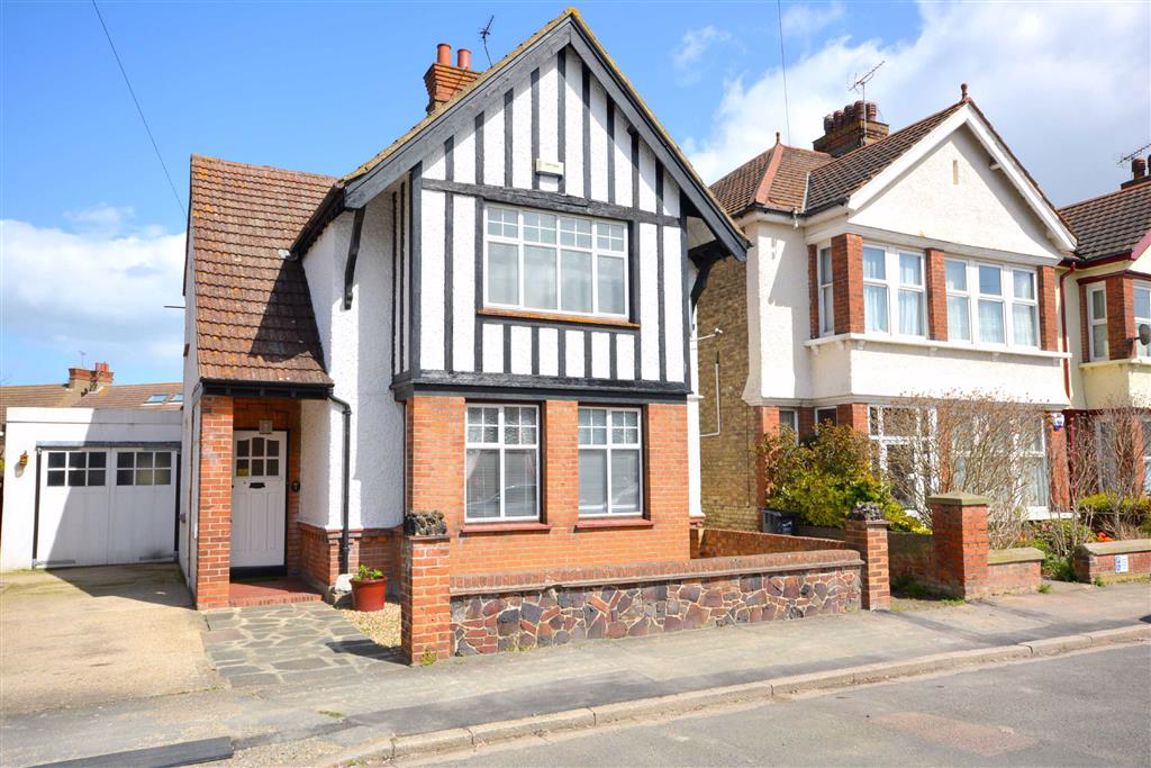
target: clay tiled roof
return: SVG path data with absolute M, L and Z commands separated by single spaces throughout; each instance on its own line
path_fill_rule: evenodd
M 908 126 L 880 141 L 854 150 L 831 162 L 812 171 L 808 190 L 807 211 L 812 214 L 820 209 L 845 202 L 855 192 L 897 160 L 967 102 L 960 101 L 941 111 Z
M 323 367 L 323 357 L 302 264 L 279 256 L 280 249 L 288 249 L 335 180 L 331 177 L 193 156 L 191 166 L 191 213 L 190 232 L 193 248 L 196 336 L 200 377 L 212 380 L 327 385 L 331 382 Z
M 182 394 L 184 385 L 179 382 L 105 386 L 84 396 L 72 406 L 87 408 L 145 408 L 151 410 L 174 410 L 181 407 L 182 400 L 173 401 L 172 396 Z M 164 396 L 165 400 L 159 403 L 149 403 L 148 400 L 154 396 Z
M 77 389 L 72 389 L 62 384 L 52 384 L 48 385 L 21 385 L 0 387 L 0 424 L 6 423 L 6 412 L 9 407 L 67 407 L 76 403 L 81 398 L 81 391 Z
M 1068 206 L 1059 211 L 1076 236 L 1078 242 L 1077 253 L 1082 259 L 1091 260 L 1130 253 L 1138 243 L 1151 233 L 1151 183 L 1145 183 Z
M 730 215 L 737 215 L 755 205 L 789 212 L 804 209 L 808 176 L 813 170 L 834 161 L 829 154 L 777 144 L 770 149 L 747 162 L 713 184 L 711 190 Z

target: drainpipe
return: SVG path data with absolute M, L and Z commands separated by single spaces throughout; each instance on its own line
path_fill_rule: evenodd
M 1061 298 L 1060 305 L 1060 318 L 1062 334 L 1063 348 L 1064 353 L 1070 353 L 1067 319 L 1065 283 L 1066 278 L 1075 271 L 1076 264 L 1072 261 L 1068 270 L 1060 275 L 1058 294 Z M 1063 367 L 1065 391 L 1070 405 L 1072 393 L 1071 388 L 1071 358 L 1063 358 Z
M 339 565 L 340 573 L 349 573 L 350 533 L 350 437 L 352 408 L 347 402 L 333 395 L 329 395 L 329 401 L 340 406 L 343 419 L 343 445 L 341 514 L 342 526 L 339 553 Z

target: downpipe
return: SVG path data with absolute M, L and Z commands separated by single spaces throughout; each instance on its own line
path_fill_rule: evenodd
M 341 518 L 342 524 L 339 551 L 339 573 L 349 573 L 350 545 L 350 439 L 352 410 L 349 403 L 333 395 L 328 396 L 329 401 L 340 407 L 343 421 L 341 498 Z

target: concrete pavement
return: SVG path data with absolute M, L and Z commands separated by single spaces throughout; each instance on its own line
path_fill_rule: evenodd
M 1147 623 L 1151 618 L 1151 588 L 1146 582 L 1100 588 L 1087 585 L 1055 585 L 1051 593 L 999 598 L 960 606 L 741 626 L 611 642 L 596 642 L 519 654 L 445 661 L 428 668 L 405 668 L 383 659 L 372 660 L 358 677 L 320 675 L 295 684 L 259 685 L 41 714 L 35 718 L 7 715 L 0 722 L 1 763 L 20 766 L 222 736 L 230 737 L 238 751 L 233 764 L 313 764 L 368 748 L 394 736 L 473 727 L 494 721 L 543 716 L 580 707 L 601 707 L 634 700 L 733 685 L 753 685 L 767 680 L 954 652 L 962 652 Z
M 733 765 L 844 766 L 996 765 L 1015 766 L 1103 765 L 1144 766 L 1151 760 L 1151 670 L 1147 645 L 1123 646 L 941 676 L 927 677 L 741 707 L 727 707 L 676 719 L 538 737 L 418 760 L 397 760 L 398 764 L 493 766 L 725 766 Z

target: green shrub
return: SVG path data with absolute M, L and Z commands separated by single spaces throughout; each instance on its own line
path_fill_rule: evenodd
M 1146 534 L 1151 535 L 1151 496 L 1123 496 L 1115 494 L 1098 493 L 1080 499 L 1078 505 L 1083 514 L 1092 521 L 1093 530 L 1106 533 L 1116 539 L 1134 538 Z
M 889 486 L 872 472 L 868 437 L 848 427 L 824 425 L 812 438 L 797 443 L 792 432 L 784 430 L 778 435 L 768 435 L 761 444 L 767 504 L 770 508 L 795 513 L 808 525 L 842 528 L 850 511 L 858 504 L 867 502 L 879 504 L 895 530 L 923 531 L 922 524 L 906 512 L 893 497 Z

